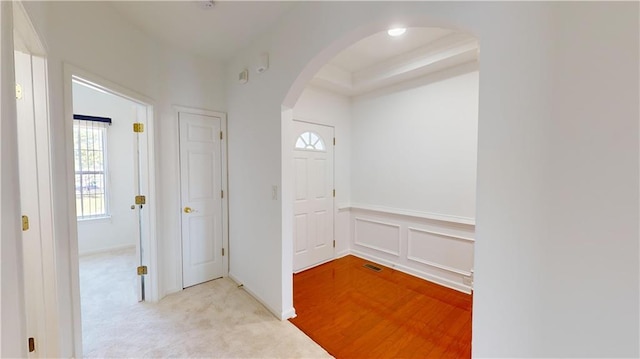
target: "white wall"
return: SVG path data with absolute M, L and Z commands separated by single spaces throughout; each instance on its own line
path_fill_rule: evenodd
M 78 220 L 78 250 L 80 255 L 96 253 L 131 246 L 135 246 L 138 241 L 137 216 L 130 208 L 136 194 L 135 169 L 134 157 L 137 153 L 134 133 L 132 131 L 133 123 L 137 121 L 138 111 L 143 107 L 131 101 L 112 95 L 97 91 L 73 82 L 73 104 L 74 114 L 112 118 L 112 125 L 107 127 L 107 180 L 109 211 L 109 218 Z
M 478 107 L 478 72 L 473 70 L 473 66 L 462 66 L 365 95 L 354 98 L 352 106 L 352 188 L 351 203 L 355 206 L 372 206 L 385 209 L 398 209 L 447 217 L 475 220 L 477 133 Z
M 474 262 L 478 104 L 478 78 L 477 63 L 469 63 L 352 98 L 352 175 L 350 209 L 351 233 L 349 247 L 351 253 L 460 291 L 471 293 Z
M 424 2 L 331 3 L 300 3 L 271 31 L 262 36 L 236 57 L 229 69 L 229 144 L 230 186 L 231 272 L 272 309 L 287 315 L 292 305 L 291 256 L 291 205 L 283 198 L 282 204 L 271 199 L 270 187 L 291 175 L 280 140 L 288 135 L 281 106 L 292 108 L 305 85 L 325 62 L 351 43 L 400 21 L 408 26 L 451 26 L 468 30 L 479 39 L 482 51 L 480 61 L 479 119 L 473 341 L 473 357 L 635 357 L 639 356 L 638 267 L 638 166 L 638 3 L 478 3 Z M 266 50 L 270 53 L 270 69 L 243 86 L 235 82 L 238 73 Z
M 156 185 L 158 198 L 148 198 L 147 202 L 154 201 L 157 208 L 157 238 L 160 261 L 160 294 L 181 290 L 179 255 L 180 251 L 178 153 L 177 120 L 172 106 L 177 105 L 222 111 L 226 110 L 223 70 L 221 63 L 185 53 L 158 43 L 129 23 L 106 2 L 26 2 L 25 7 L 47 49 L 48 62 L 54 174 L 56 249 L 58 277 L 61 356 L 76 356 L 74 349 L 79 350 L 79 345 L 73 341 L 74 331 L 79 328 L 79 318 L 74 316 L 70 282 L 78 280 L 71 271 L 70 235 L 76 231 L 69 225 L 75 213 L 68 205 L 68 200 L 74 196 L 73 179 L 66 177 L 74 170 L 68 166 L 67 142 L 71 140 L 65 129 L 63 86 L 63 63 L 68 63 L 153 100 L 156 128 Z
M 638 74 L 638 3 L 471 3 L 429 2 L 327 3 L 299 3 L 272 31 L 266 32 L 235 58 L 227 73 L 229 118 L 231 269 L 264 303 L 285 314 L 292 306 L 291 261 L 292 227 L 283 220 L 292 213 L 290 203 L 271 200 L 271 187 L 288 175 L 281 143 L 287 126 L 282 122 L 282 106 L 291 108 L 304 87 L 322 64 L 348 45 L 395 22 L 403 22 L 408 26 L 452 26 L 468 30 L 481 40 L 478 158 L 476 275 L 474 296 L 473 351 L 474 357 L 639 357 L 639 279 L 638 270 L 639 205 Z M 121 19 L 109 6 L 99 3 L 29 3 L 25 4 L 48 48 L 54 147 L 56 226 L 61 318 L 70 319 L 68 242 L 70 213 L 66 199 L 73 194 L 66 175 L 62 97 L 62 60 L 67 61 L 155 99 L 159 107 L 159 191 L 167 194 L 160 202 L 161 246 L 165 254 L 176 248 L 178 196 L 170 184 L 176 182 L 177 145 L 170 103 L 226 110 L 219 64 L 163 49 Z M 243 86 L 235 82 L 239 71 L 266 50 L 270 53 L 270 69 Z M 62 323 L 60 340 L 64 349 L 60 356 L 72 356 L 69 323 Z M 175 281 L 175 263 L 168 262 L 165 282 Z M 3 287 L 7 254 L 3 221 Z M 16 167 L 3 156 L 3 168 Z M 9 137 L 2 126 L 2 144 Z M 7 187 L 3 186 L 3 214 Z
M 336 94 L 313 86 L 307 86 L 293 109 L 293 119 L 331 126 L 335 129 L 336 144 L 334 150 L 334 172 L 336 195 L 335 202 L 335 235 L 336 245 L 335 252 L 337 256 L 347 254 L 350 236 L 350 217 L 347 211 L 338 210 L 349 205 L 351 189 L 351 165 L 350 161 L 351 157 L 351 103 L 348 97 Z

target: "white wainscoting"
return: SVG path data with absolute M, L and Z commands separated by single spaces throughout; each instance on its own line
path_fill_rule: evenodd
M 379 263 L 441 285 L 467 293 L 471 293 L 475 234 L 475 225 L 467 221 L 456 221 L 455 217 L 434 219 L 431 214 L 420 215 L 416 213 L 410 215 L 402 214 L 395 211 L 357 207 L 342 208 L 341 211 L 348 211 L 350 215 L 352 233 L 350 241 L 349 253 Z
M 359 246 L 386 253 L 396 256 L 399 256 L 400 238 L 400 226 L 396 224 L 382 222 L 375 220 L 363 218 L 356 216 L 354 218 L 354 243 Z

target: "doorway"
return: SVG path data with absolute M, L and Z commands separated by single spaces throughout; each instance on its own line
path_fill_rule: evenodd
M 144 275 L 138 275 L 138 267 L 143 268 L 141 233 L 143 204 L 136 200 L 140 190 L 139 149 L 140 138 L 145 132 L 134 132 L 134 123 L 137 127 L 146 123 L 146 113 L 143 106 L 132 101 L 95 87 L 81 78 L 75 78 L 72 85 L 73 107 L 73 131 L 75 187 L 81 304 L 82 312 L 84 353 L 90 355 L 99 345 L 104 324 L 136 302 L 145 300 L 144 285 Z
M 29 358 L 51 357 L 58 352 L 58 342 L 53 339 L 58 332 L 57 319 L 53 313 L 57 310 L 55 261 L 54 257 L 53 198 L 51 183 L 50 131 L 48 102 L 46 53 L 21 3 L 13 3 L 14 26 L 13 30 L 14 42 L 13 50 L 15 69 L 15 93 L 17 126 L 17 138 L 20 208 L 22 216 L 22 234 L 21 238 L 24 278 L 24 298 L 26 317 L 26 337 L 34 339 L 29 341 Z
M 226 207 L 226 147 L 225 143 L 226 117 L 223 113 L 185 108 L 178 108 L 180 173 L 182 276 L 182 287 L 187 288 L 204 282 L 223 277 L 228 271 L 227 253 L 225 249 L 227 228 Z
M 153 106 L 145 98 L 92 75 L 67 65 L 66 71 L 69 81 L 66 88 L 69 99 L 67 111 L 68 150 L 72 155 L 72 163 L 74 196 L 72 200 L 77 215 L 70 220 L 77 232 L 76 240 L 72 241 L 76 258 L 73 262 L 79 275 L 73 289 L 78 299 L 76 307 L 79 321 L 76 331 L 77 349 L 87 355 L 98 355 L 104 331 L 112 320 L 124 320 L 131 307 L 142 301 L 155 301 L 157 297 L 154 228 L 155 209 L 153 151 Z
M 293 222 L 294 250 L 294 273 L 301 271 L 333 259 L 335 247 L 334 232 L 334 200 L 335 196 L 334 181 L 334 128 L 328 126 L 299 121 L 293 121 L 293 143 L 292 147 L 294 175 L 294 218 Z

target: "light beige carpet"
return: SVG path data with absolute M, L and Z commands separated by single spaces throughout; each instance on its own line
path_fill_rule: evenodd
M 156 304 L 138 303 L 135 290 L 135 258 L 133 250 L 123 250 L 106 254 L 81 257 L 80 266 L 84 357 L 123 358 L 151 357 L 162 358 L 172 357 L 243 358 L 332 358 L 328 353 L 288 321 L 279 321 L 251 296 L 229 279 L 225 278 L 205 283 L 168 296 Z

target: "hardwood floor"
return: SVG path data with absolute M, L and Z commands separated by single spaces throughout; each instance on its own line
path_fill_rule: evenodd
M 449 289 L 374 263 L 374 265 L 383 269 L 379 273 L 362 266 L 369 261 L 352 256 L 347 256 L 294 275 L 294 305 L 298 316 L 290 321 L 337 358 L 471 358 L 471 324 L 472 296 Z

